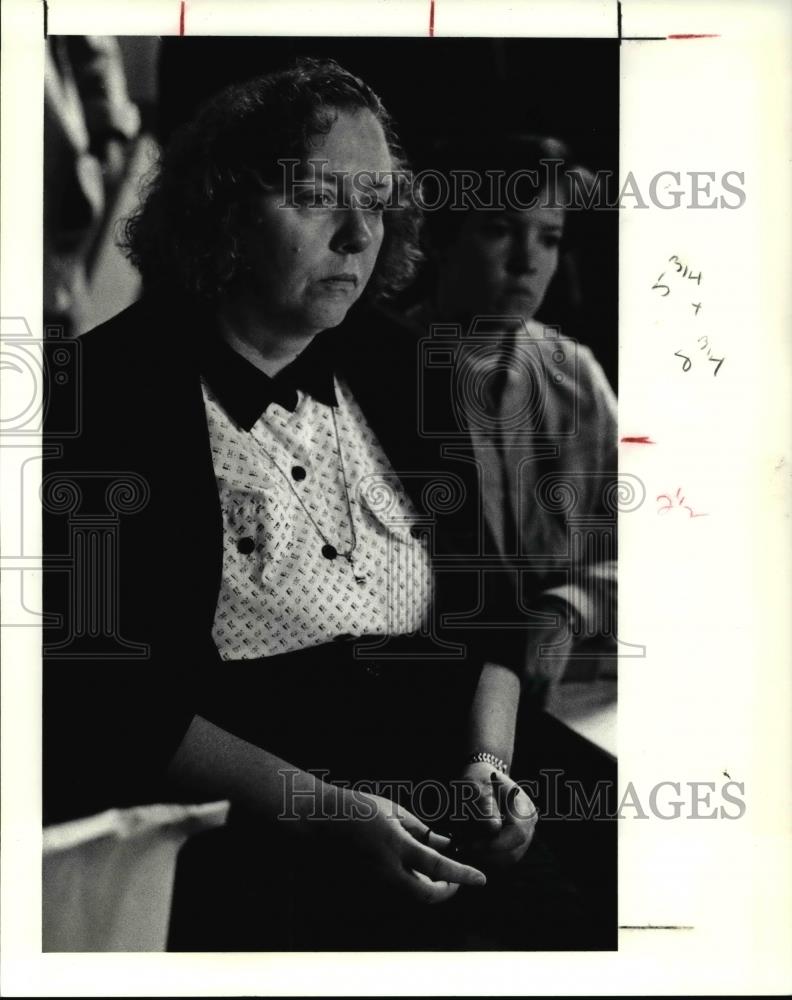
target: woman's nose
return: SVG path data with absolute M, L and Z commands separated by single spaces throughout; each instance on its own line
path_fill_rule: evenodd
M 366 218 L 366 213 L 360 209 L 355 207 L 339 210 L 340 223 L 334 238 L 333 249 L 346 253 L 360 253 L 371 244 L 373 237 Z
M 508 261 L 508 269 L 513 273 L 533 273 L 536 269 L 536 248 L 534 240 L 529 237 L 515 238 L 510 249 Z

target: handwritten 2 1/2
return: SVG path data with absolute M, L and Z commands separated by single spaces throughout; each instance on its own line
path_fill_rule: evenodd
M 686 502 L 686 498 L 682 494 L 682 489 L 678 488 L 673 498 L 668 494 L 661 494 L 656 497 L 657 502 L 663 500 L 667 501 L 666 505 L 658 507 L 658 514 L 666 513 L 673 509 L 683 509 L 687 510 L 690 518 L 708 516 L 706 513 L 696 513 Z

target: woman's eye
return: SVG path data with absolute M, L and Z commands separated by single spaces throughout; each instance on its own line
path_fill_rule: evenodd
M 332 196 L 329 192 L 321 191 L 314 191 L 298 195 L 295 200 L 298 207 L 305 208 L 328 208 L 333 207 L 334 201 Z

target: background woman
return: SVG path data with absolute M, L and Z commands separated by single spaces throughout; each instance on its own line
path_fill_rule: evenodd
M 588 220 L 581 210 L 593 178 L 589 172 L 572 161 L 564 144 L 550 137 L 507 133 L 470 141 L 445 142 L 435 153 L 437 174 L 453 184 L 454 171 L 479 178 L 477 196 L 453 212 L 441 205 L 426 215 L 434 284 L 425 301 L 408 314 L 424 333 L 435 323 L 459 323 L 463 339 L 457 362 L 457 384 L 480 387 L 481 392 L 461 393 L 459 404 L 472 437 L 483 486 L 484 506 L 497 549 L 506 563 L 519 566 L 523 587 L 537 596 L 530 609 L 557 619 L 533 620 L 527 632 L 525 674 L 541 702 L 563 672 L 567 656 L 614 652 L 616 577 L 616 522 L 612 496 L 617 466 L 617 415 L 615 394 L 591 348 L 555 324 L 559 298 L 578 299 L 574 247 Z

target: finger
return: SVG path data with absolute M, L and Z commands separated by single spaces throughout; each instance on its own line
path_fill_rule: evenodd
M 518 825 L 509 825 L 503 829 L 499 835 L 485 845 L 488 852 L 499 853 L 506 853 L 519 848 L 528 842 L 532 837 L 532 829 L 530 830 Z
M 516 801 L 520 791 L 518 785 L 513 785 L 508 790 L 503 810 L 504 819 L 504 823 L 509 824 L 513 824 L 517 821 L 514 810 Z
M 419 842 L 436 850 L 441 851 L 447 850 L 451 842 L 450 837 L 432 831 L 427 827 L 424 833 L 417 837 Z
M 431 831 L 428 837 L 424 842 L 429 847 L 441 852 L 446 851 L 451 843 L 451 838 Z
M 419 901 L 429 904 L 435 904 L 447 901 L 459 890 L 459 884 L 442 880 L 434 881 L 423 873 L 415 870 L 405 872 L 406 878 L 400 881 L 411 895 Z
M 404 811 L 399 817 L 402 826 L 420 842 L 436 850 L 443 850 L 447 849 L 451 838 L 433 831 L 415 816 Z
M 442 902 L 451 897 L 458 889 L 459 885 L 442 880 L 434 881 L 425 874 L 396 864 L 395 866 L 387 868 L 384 873 L 387 880 L 394 884 L 415 900 L 425 903 L 435 903 Z
M 403 854 L 405 866 L 425 874 L 433 881 L 445 881 L 474 886 L 482 886 L 486 884 L 486 877 L 483 872 L 472 866 L 464 864 L 441 854 L 429 847 L 421 845 L 413 839 Z
M 508 825 L 496 837 L 487 839 L 480 839 L 467 843 L 466 848 L 470 856 L 474 858 L 479 854 L 484 854 L 489 857 L 493 853 L 503 853 L 514 849 L 533 838 L 532 832 L 516 825 Z
M 472 803 L 473 808 L 472 813 L 475 832 L 470 833 L 473 838 L 479 835 L 482 831 L 486 834 L 493 835 L 499 831 L 502 825 L 501 811 L 496 796 L 496 790 L 493 784 L 483 783 L 477 786 L 478 796 Z
M 423 843 L 427 843 L 427 839 L 434 835 L 427 824 L 403 807 L 399 806 L 394 814 L 404 829 L 408 831 L 411 835 Z
M 504 825 L 523 824 L 530 822 L 535 823 L 538 818 L 538 812 L 534 804 L 527 794 L 523 793 L 518 785 L 514 784 L 508 789 L 503 806 Z
M 473 852 L 482 851 L 496 851 L 509 850 L 523 843 L 527 846 L 532 840 L 538 817 L 538 813 L 530 800 L 525 795 L 519 797 L 527 802 L 527 807 L 516 809 L 513 802 L 518 801 L 519 789 L 515 786 L 509 793 L 510 804 L 508 808 L 507 817 L 501 830 L 496 836 L 487 839 L 475 838 L 469 841 L 466 846 Z
M 512 789 L 518 786 L 506 782 L 500 773 L 496 771 L 492 771 L 490 777 L 490 782 L 495 802 L 501 816 L 506 816 L 508 800 L 511 795 Z

